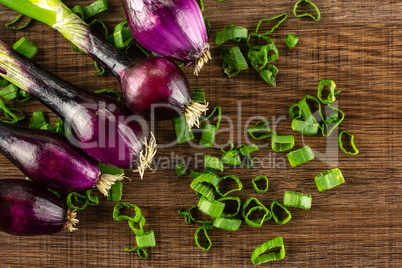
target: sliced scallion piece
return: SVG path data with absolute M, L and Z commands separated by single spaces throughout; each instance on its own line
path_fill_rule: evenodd
M 238 27 L 233 25 L 229 25 L 224 28 L 224 30 L 218 31 L 216 33 L 215 41 L 217 45 L 220 45 L 225 42 L 231 40 L 238 42 L 242 41 L 240 40 L 242 39 L 246 39 L 248 36 L 248 29 L 243 27 Z
M 193 102 L 204 104 L 206 103 L 205 95 L 205 91 L 202 89 L 198 89 L 199 88 L 195 89 L 192 89 L 193 97 Z
M 212 148 L 215 138 L 215 133 L 219 128 L 221 120 L 221 110 L 220 106 L 216 106 L 210 114 L 205 118 L 201 120 L 200 119 L 200 124 L 208 120 L 217 112 L 217 118 L 216 123 L 215 125 L 209 124 L 204 123 L 201 128 L 203 132 L 201 137 L 200 144 L 206 147 Z
M 266 67 L 267 63 L 273 62 L 274 61 L 279 57 L 279 53 L 277 48 L 273 43 L 269 43 L 269 44 L 261 46 L 259 49 L 251 48 L 248 52 L 248 58 L 252 66 L 259 72 L 261 72 Z M 266 69 L 276 74 L 278 73 L 277 69 L 275 70 L 276 67 L 272 65 L 273 67 Z M 271 55 L 268 55 L 271 50 L 275 53 Z
M 38 48 L 31 42 L 25 37 L 22 37 L 21 39 L 16 42 L 13 46 L 13 49 L 25 57 L 29 59 L 33 58 L 37 53 L 38 52 Z
M 193 133 L 190 128 L 187 122 L 186 116 L 179 116 L 181 117 L 174 118 L 175 132 L 178 144 L 181 144 L 190 140 L 194 139 L 194 137 Z
M 90 5 L 84 8 L 78 5 L 74 7 L 71 11 L 74 13 L 82 15 L 81 16 L 82 20 L 85 20 L 94 16 L 108 9 L 108 6 L 106 0 L 97 0 Z
M 244 219 L 247 224 L 251 226 L 256 228 L 260 228 L 262 226 L 263 222 L 269 220 L 272 216 L 272 215 L 269 209 L 264 206 L 257 198 L 253 197 L 249 197 L 243 204 L 241 212 Z M 262 217 L 258 218 L 252 219 L 249 218 L 254 211 L 261 211 L 264 213 Z M 252 202 L 256 203 L 253 207 L 252 205 L 251 208 L 247 210 L 247 209 Z
M 7 107 L 4 102 L 0 99 L 0 113 L 4 113 L 6 119 L 0 118 L 0 121 L 3 122 L 11 124 L 14 124 L 24 119 L 25 118 L 25 114 L 21 111 L 17 109 Z M 14 111 L 20 114 L 22 116 L 18 117 L 16 113 L 12 112 Z
M 287 223 L 291 218 L 291 213 L 287 210 L 285 206 L 284 206 L 278 202 L 274 200 L 271 204 L 270 211 L 271 209 L 272 217 L 277 224 L 282 225 Z M 275 205 L 278 207 L 287 214 L 287 217 L 282 220 L 279 220 L 278 216 L 276 215 L 274 211 L 275 209 Z
M 219 170 L 222 172 L 223 172 L 223 165 L 222 161 L 218 158 L 209 155 L 205 155 L 204 158 L 204 164 L 206 168 L 211 168 Z
M 212 244 L 212 243 L 207 233 L 208 228 L 209 229 L 211 229 L 214 227 L 210 224 L 204 224 L 197 229 L 195 233 L 195 242 L 198 247 L 204 251 L 208 251 L 211 248 Z M 199 232 L 202 230 L 204 233 L 204 235 L 208 242 L 208 245 L 205 247 L 204 247 L 200 244 L 199 237 Z
M 330 136 L 333 131 L 338 127 L 340 123 L 344 120 L 345 116 L 344 112 L 343 111 L 328 104 L 327 107 L 328 107 L 336 111 L 337 112 L 332 113 L 329 117 L 324 120 L 324 124 L 321 127 L 321 131 L 323 136 L 326 137 Z M 329 129 L 328 130 L 328 125 L 332 125 L 333 126 Z M 341 115 L 340 119 L 338 113 L 342 114 Z
M 257 193 L 262 194 L 266 193 L 268 190 L 269 186 L 269 182 L 267 177 L 262 175 L 253 179 L 252 182 L 253 186 Z M 261 180 L 265 181 L 266 187 L 262 189 L 259 188 L 257 184 L 259 181 L 263 181 Z
M 229 218 L 235 217 L 240 211 L 241 207 L 241 200 L 239 197 L 235 196 L 225 196 L 215 200 L 224 203 L 225 203 L 225 209 L 229 207 L 228 206 L 226 203 L 226 201 L 236 201 L 237 205 L 236 207 L 236 211 L 232 212 L 233 213 L 223 211 L 221 215 L 222 217 Z
M 315 157 L 313 152 L 309 146 L 305 146 L 305 147 L 299 149 L 291 152 L 287 154 L 288 159 L 291 166 L 294 167 L 314 159 Z
M 222 46 L 221 49 L 221 55 L 223 59 L 223 67 L 222 65 L 224 72 L 229 76 L 227 77 L 232 77 L 238 74 L 239 72 L 248 68 L 248 65 L 239 47 L 234 47 Z
M 260 246 L 256 248 L 251 257 L 251 260 L 254 265 L 257 265 L 271 261 L 275 261 L 282 260 L 285 256 L 285 249 L 282 237 L 277 237 L 273 239 L 264 243 Z M 264 253 L 267 251 L 279 247 L 281 247 L 280 248 L 279 252 L 272 252 Z
M 318 189 L 320 191 L 328 190 L 337 186 L 344 183 L 345 181 L 340 169 L 336 168 L 324 172 L 315 177 L 315 182 Z
M 144 232 L 143 228 L 146 222 L 145 217 L 141 216 L 139 220 L 136 220 L 132 219 L 128 220 L 128 223 L 130 228 L 136 235 L 140 235 L 144 234 Z M 138 224 L 138 228 L 134 225 L 137 224 Z
M 344 130 L 340 132 L 338 137 L 339 145 L 340 149 L 346 154 L 351 155 L 356 155 L 360 152 L 359 151 L 355 145 L 354 142 L 354 135 Z M 347 151 L 344 147 L 343 145 L 342 138 L 343 134 L 345 134 L 349 136 L 350 138 L 350 144 L 353 150 L 352 152 Z
M 278 73 L 278 71 L 277 67 L 271 64 L 268 65 L 268 66 L 263 69 L 260 73 L 260 75 L 264 80 L 266 82 L 271 86 L 274 87 L 276 87 L 276 77 Z
M 136 235 L 136 239 L 137 247 L 140 248 L 154 247 L 156 244 L 154 233 L 153 229 L 149 231 L 145 232 L 144 233 L 140 235 Z
M 299 0 L 295 5 L 293 11 L 294 16 L 299 18 L 300 17 L 305 17 L 305 16 L 309 17 L 318 22 L 321 18 L 321 16 L 320 12 L 318 8 L 314 3 L 309 0 Z M 300 14 L 298 16 L 297 11 L 298 7 L 301 2 L 304 2 L 309 4 L 316 10 L 317 16 L 318 17 L 315 17 L 312 15 L 308 13 Z
M 0 91 L 0 97 L 6 102 L 10 101 L 15 99 L 20 95 L 19 92 L 20 91 L 18 87 L 13 84 L 10 84 L 6 86 L 1 90 Z
M 289 150 L 293 148 L 294 146 L 294 136 L 290 135 L 285 136 L 273 135 L 271 139 L 271 147 L 273 151 L 277 152 L 281 152 Z
M 266 21 L 270 21 L 275 20 L 279 18 L 284 17 L 273 27 L 272 27 L 270 31 L 263 33 L 265 34 L 269 34 L 273 32 L 276 28 L 280 26 L 281 23 L 285 20 L 286 20 L 288 15 L 285 13 L 284 13 L 277 16 L 271 18 L 265 19 L 260 20 L 257 25 L 255 32 L 257 35 L 259 30 L 259 29 L 262 23 Z
M 268 127 L 266 126 L 271 122 L 267 120 L 260 120 L 262 121 L 258 121 L 254 126 L 250 127 L 247 128 L 247 132 L 250 136 L 256 140 L 259 140 L 271 137 L 277 134 L 274 132 Z
M 291 34 L 288 34 L 287 33 L 285 42 L 290 49 L 294 48 L 297 44 L 299 40 L 299 38 L 298 37 Z
M 139 207 L 133 204 L 125 202 L 121 202 L 116 205 L 115 206 L 113 210 L 113 219 L 117 221 L 121 221 L 125 220 L 130 221 L 139 222 L 143 216 L 142 217 L 141 211 Z M 120 215 L 120 210 L 122 210 L 124 208 L 129 208 L 132 207 L 135 209 L 135 214 L 134 216 Z
M 211 201 L 203 197 L 201 197 L 198 204 L 198 209 L 205 214 L 210 216 L 214 218 L 220 218 L 225 207 L 225 203 L 213 200 Z
M 253 152 L 257 151 L 260 149 L 254 144 L 253 144 L 246 146 L 242 146 L 239 148 L 239 152 L 244 156 L 244 155 L 249 154 Z
M 234 175 L 227 175 L 221 178 L 220 179 L 216 187 L 216 189 L 217 193 L 224 197 L 231 193 L 235 191 L 241 191 L 243 186 L 242 187 L 242 183 L 239 178 L 240 177 L 238 177 Z M 233 180 L 237 183 L 238 187 L 233 189 L 227 190 L 226 192 L 222 192 L 219 185 L 222 181 L 228 179 L 228 178 Z
M 283 202 L 284 206 L 293 207 L 304 209 L 308 209 L 307 210 L 311 208 L 312 199 L 311 195 L 301 193 L 297 192 L 285 192 L 284 195 L 284 200 Z
M 213 224 L 214 227 L 226 230 L 233 231 L 237 231 L 241 225 L 242 221 L 238 219 L 233 218 L 229 218 L 219 217 L 221 218 L 216 218 Z
M 109 89 L 102 89 L 100 90 L 96 90 L 95 93 L 102 94 L 112 95 L 114 97 L 119 101 L 121 100 L 121 94 L 115 90 Z
M 319 84 L 318 89 L 317 96 L 320 101 L 324 104 L 330 104 L 336 101 L 336 99 L 335 95 L 339 94 L 342 91 L 340 90 L 336 92 L 335 93 L 336 85 L 333 80 L 321 80 Z M 330 92 L 328 95 L 326 100 L 322 98 L 322 93 L 324 89 L 325 86 L 330 86 Z
M 299 120 L 294 118 L 292 121 L 291 126 L 291 128 L 295 131 L 300 132 L 306 135 L 314 135 L 318 133 L 318 129 L 320 128 L 320 124 L 315 122 L 311 122 Z
M 179 176 L 185 175 L 186 173 L 186 168 L 183 162 L 181 162 L 176 165 L 175 166 L 176 175 Z
M 194 179 L 190 185 L 190 186 L 195 192 L 208 199 L 209 200 L 214 200 L 215 198 L 215 194 L 212 188 L 207 185 L 203 184 L 206 183 L 210 184 L 216 188 L 220 180 L 220 178 L 214 174 L 210 173 L 204 173 L 206 174 L 202 174 Z
M 16 23 L 22 18 L 25 16 L 23 14 L 19 14 L 14 20 L 6 24 L 5 23 L 6 28 L 13 30 L 21 30 L 29 26 L 29 24 L 31 24 L 33 20 L 32 18 L 29 18 L 28 22 L 26 22 L 26 24 L 20 27 L 13 27 L 12 25 Z

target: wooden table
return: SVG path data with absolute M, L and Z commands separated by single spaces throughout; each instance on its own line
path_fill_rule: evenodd
M 145 229 L 155 231 L 157 246 L 151 249 L 149 258 L 143 261 L 134 253 L 127 253 L 122 249 L 127 246 L 135 246 L 134 235 L 125 223 L 112 220 L 113 203 L 102 199 L 99 205 L 90 207 L 79 213 L 79 230 L 74 233 L 62 232 L 51 236 L 21 237 L 0 233 L 0 267 L 253 267 L 250 258 L 253 250 L 264 242 L 278 236 L 283 236 L 287 254 L 284 260 L 263 265 L 271 267 L 402 267 L 402 196 L 401 133 L 402 45 L 401 20 L 402 2 L 393 0 L 379 1 L 315 1 L 322 14 L 322 21 L 294 17 L 292 11 L 295 1 L 239 1 L 229 0 L 224 2 L 206 1 L 204 15 L 210 20 L 212 27 L 210 41 L 213 61 L 205 66 L 198 77 L 193 76 L 191 67 L 183 68 L 192 88 L 204 88 L 211 107 L 221 105 L 224 117 L 220 132 L 216 137 L 217 147 L 222 147 L 229 139 L 238 144 L 247 142 L 244 133 L 247 121 L 257 116 L 278 120 L 278 133 L 285 135 L 295 134 L 296 148 L 303 147 L 302 135 L 291 130 L 288 109 L 306 94 L 315 95 L 319 81 L 323 79 L 332 79 L 342 91 L 338 98 L 338 105 L 347 115 L 339 128 L 355 134 L 355 142 L 361 153 L 356 156 L 345 155 L 322 136 L 307 137 L 303 141 L 321 154 L 330 153 L 332 161 L 321 158 L 291 169 L 286 159 L 286 153 L 274 153 L 269 147 L 254 153 L 255 157 L 266 160 L 256 168 L 228 169 L 222 174 L 235 174 L 242 179 L 244 189 L 238 194 L 244 202 L 248 196 L 255 196 L 268 206 L 273 199 L 282 202 L 284 191 L 299 191 L 313 195 L 313 205 L 311 210 L 290 209 L 293 218 L 285 225 L 277 225 L 272 221 L 267 222 L 259 229 L 243 224 L 237 232 L 214 229 L 209 232 L 214 245 L 209 252 L 200 251 L 195 244 L 193 236 L 198 224 L 187 225 L 177 211 L 197 204 L 197 197 L 189 187 L 191 180 L 189 175 L 177 177 L 172 167 L 179 157 L 191 162 L 190 169 L 198 158 L 198 171 L 204 154 L 220 156 L 220 149 L 198 149 L 186 144 L 160 149 L 156 158 L 160 166 L 153 172 L 148 172 L 144 180 L 127 169 L 126 175 L 132 179 L 124 182 L 123 201 L 139 205 L 147 221 Z M 278 67 L 277 87 L 269 87 L 252 67 L 230 79 L 223 73 L 219 49 L 214 43 L 215 32 L 230 24 L 246 27 L 252 32 L 260 19 L 272 17 L 285 12 L 290 16 L 272 35 L 281 55 L 274 64 Z M 91 91 L 104 88 L 118 89 L 119 85 L 111 75 L 94 76 L 93 62 L 90 58 L 71 51 L 69 42 L 48 26 L 37 22 L 23 31 L 13 31 L 0 26 L 1 40 L 11 45 L 24 35 L 39 47 L 39 52 L 34 61 L 50 71 L 81 88 Z M 318 192 L 313 177 L 324 171 L 339 166 L 347 183 L 328 191 Z M 110 10 L 98 16 L 111 28 L 123 19 L 122 7 L 118 0 L 109 0 Z M 55 123 L 55 115 L 35 99 L 26 103 L 11 105 L 25 111 L 29 117 L 18 125 L 27 126 L 33 111 L 41 109 Z M 155 123 L 158 144 L 166 144 L 174 140 L 173 123 L 167 121 Z M 259 196 L 252 188 L 251 179 L 259 175 L 267 175 L 270 184 L 268 193 Z M 1 155 L 2 179 L 17 178 L 24 179 L 24 175 Z M 283 42 L 287 33 L 297 35 L 301 40 L 293 50 L 289 50 Z M 0 25 L 4 25 L 17 15 L 2 5 L 0 11 Z M 71 7 L 77 4 L 88 5 L 92 1 L 66 0 L 66 4 Z M 268 144 L 269 140 L 255 142 L 259 145 Z M 246 52 L 243 42 L 240 47 Z

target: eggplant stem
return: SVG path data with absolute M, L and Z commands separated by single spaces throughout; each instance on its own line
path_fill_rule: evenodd
M 96 185 L 97 189 L 106 197 L 108 196 L 108 192 L 116 181 L 121 180 L 125 178 L 128 178 L 122 174 L 113 175 L 109 174 L 102 174 L 97 184 Z
M 208 61 L 212 59 L 211 54 L 209 50 L 210 49 L 206 49 L 202 55 L 195 60 L 195 62 L 194 75 L 198 76 L 199 73 L 202 68 Z
M 72 210 L 68 209 L 67 213 L 67 217 L 68 221 L 65 227 L 67 229 L 71 232 L 78 230 L 79 229 L 74 227 L 79 221 L 80 220 L 76 219 L 76 214 L 77 216 L 76 210 Z
M 151 170 L 150 164 L 152 161 L 157 151 L 156 149 L 157 143 L 156 145 L 156 140 L 153 133 L 151 131 L 151 137 L 148 144 L 146 136 L 143 143 L 144 143 L 145 149 L 141 151 L 140 156 L 140 164 L 137 170 L 134 170 L 134 172 L 139 172 L 141 179 L 143 179 L 144 171 L 148 168 Z
M 196 126 L 198 129 L 200 126 L 199 127 L 200 123 L 199 118 L 202 114 L 206 115 L 205 114 L 208 109 L 208 103 L 203 104 L 194 102 L 193 102 L 185 108 L 184 115 L 186 116 L 186 120 L 190 130 L 193 126 Z

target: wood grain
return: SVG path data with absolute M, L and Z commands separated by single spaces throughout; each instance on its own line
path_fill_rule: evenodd
M 229 138 L 237 143 L 245 143 L 244 128 L 246 122 L 255 115 L 276 119 L 287 114 L 288 108 L 306 94 L 314 95 L 320 79 L 332 79 L 343 92 L 339 97 L 339 106 L 347 115 L 340 128 L 355 134 L 355 141 L 361 153 L 355 157 L 339 154 L 337 166 L 343 171 L 346 183 L 333 190 L 318 193 L 313 178 L 318 174 L 332 167 L 325 161 L 315 160 L 295 168 L 281 167 L 278 163 L 287 157 L 283 152 L 275 154 L 269 149 L 261 149 L 254 155 L 267 158 L 264 168 L 226 170 L 224 174 L 236 174 L 243 180 L 244 188 L 239 195 L 243 201 L 250 196 L 255 195 L 250 179 L 262 174 L 270 178 L 270 188 L 267 194 L 257 196 L 262 202 L 268 204 L 273 200 L 282 200 L 284 191 L 300 191 L 313 195 L 313 208 L 309 211 L 291 209 L 293 219 L 282 227 L 268 221 L 260 230 L 244 224 L 237 233 L 214 229 L 210 232 L 214 247 L 207 253 L 196 248 L 193 237 L 198 225 L 186 225 L 176 210 L 196 204 L 197 198 L 189 187 L 191 180 L 188 176 L 176 177 L 172 168 L 176 156 L 193 161 L 196 155 L 200 158 L 204 153 L 219 156 L 221 151 L 214 149 L 198 149 L 185 144 L 159 150 L 157 158 L 165 162 L 164 167 L 149 173 L 142 182 L 134 172 L 126 171 L 132 182 L 125 181 L 123 200 L 140 206 L 147 220 L 146 227 L 155 231 L 157 243 L 147 260 L 140 260 L 136 254 L 124 252 L 123 248 L 134 244 L 134 236 L 125 223 L 112 221 L 113 203 L 102 200 L 99 206 L 91 207 L 79 213 L 79 231 L 72 234 L 65 232 L 50 236 L 34 237 L 20 237 L 0 233 L 0 267 L 251 267 L 250 254 L 259 244 L 281 235 L 285 241 L 286 259 L 270 263 L 269 267 L 402 267 L 402 153 L 401 114 L 402 64 L 401 1 L 387 0 L 315 1 L 323 16 L 320 22 L 296 18 L 291 14 L 295 1 L 229 0 L 225 2 L 206 1 L 204 14 L 211 21 L 212 33 L 210 40 L 213 61 L 204 68 L 199 77 L 193 77 L 190 67 L 184 69 L 192 88 L 205 88 L 211 106 L 220 105 L 224 115 L 233 121 L 233 131 L 227 131 L 231 123 L 224 119 L 221 128 L 226 130 L 217 136 L 217 144 L 223 146 Z M 273 35 L 281 55 L 275 63 L 279 70 L 276 88 L 269 87 L 252 68 L 229 80 L 222 71 L 218 48 L 214 43 L 214 32 L 230 24 L 247 27 L 252 32 L 260 19 L 275 16 L 286 11 L 290 16 Z M 103 88 L 119 89 L 118 85 L 111 75 L 99 77 L 93 75 L 95 70 L 91 58 L 70 51 L 70 45 L 59 33 L 36 21 L 32 26 L 25 30 L 15 31 L 0 27 L 0 39 L 10 45 L 23 36 L 27 37 L 41 49 L 34 60 L 43 67 L 81 88 L 91 91 Z M 110 10 L 98 16 L 112 29 L 124 16 L 119 0 L 109 0 Z M 174 131 L 171 122 L 157 122 L 156 133 L 159 144 L 166 144 L 174 139 Z M 24 178 L 23 174 L 1 155 L 2 179 Z M 26 103 L 13 105 L 31 115 L 33 111 L 41 109 L 54 121 L 55 115 L 34 99 Z M 327 139 L 318 136 L 305 139 L 312 148 L 323 153 L 327 151 Z M 288 32 L 300 38 L 299 44 L 292 50 L 287 49 L 282 41 Z M 17 14 L 0 5 L 0 26 L 12 20 Z M 279 122 L 278 131 L 284 134 L 292 134 L 288 119 Z M 65 0 L 68 6 L 90 4 L 89 0 Z M 302 136 L 295 134 L 297 148 L 302 146 Z M 331 146 L 331 156 L 334 160 L 339 150 Z M 30 117 L 20 124 L 27 126 Z

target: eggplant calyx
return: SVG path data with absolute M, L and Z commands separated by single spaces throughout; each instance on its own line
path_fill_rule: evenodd
M 97 184 L 96 185 L 97 189 L 106 197 L 108 196 L 108 192 L 116 181 L 121 180 L 125 178 L 128 178 L 122 174 L 113 175 L 109 174 L 102 174 Z
M 79 221 L 80 220 L 76 219 L 76 214 L 77 216 L 76 210 L 72 210 L 68 209 L 67 214 L 67 225 L 66 223 L 65 228 L 69 230 L 70 232 L 74 232 L 75 231 L 79 229 L 74 227 Z
M 197 126 L 195 127 L 199 128 L 199 123 L 200 125 L 199 117 L 203 114 L 205 114 L 208 109 L 208 103 L 203 104 L 194 102 L 193 102 L 185 108 L 184 115 L 186 116 L 186 120 L 190 130 L 193 126 Z
M 194 75 L 198 76 L 199 73 L 202 68 L 208 61 L 212 59 L 211 54 L 208 48 L 207 48 L 202 55 L 195 59 L 195 62 Z
M 140 163 L 137 170 L 132 171 L 135 172 L 139 172 L 141 179 L 143 179 L 144 172 L 148 167 L 151 171 L 152 169 L 150 165 L 157 151 L 156 149 L 157 143 L 156 145 L 156 140 L 153 133 L 151 131 L 151 137 L 148 144 L 146 136 L 143 143 L 144 143 L 145 149 L 140 152 Z

